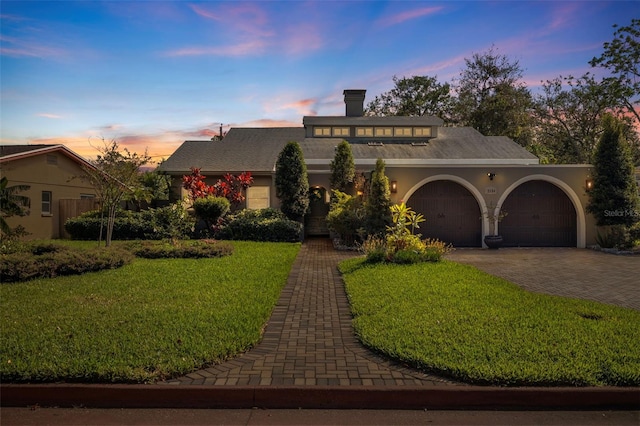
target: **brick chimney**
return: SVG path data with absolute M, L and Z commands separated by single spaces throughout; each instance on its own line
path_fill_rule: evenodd
M 364 102 L 366 91 L 367 90 L 354 89 L 350 90 L 344 90 L 344 100 L 346 107 L 346 117 L 359 117 L 363 116 L 364 112 Z

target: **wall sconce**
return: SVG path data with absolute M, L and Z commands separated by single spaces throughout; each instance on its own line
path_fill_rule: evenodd
M 487 173 L 487 175 L 492 182 L 493 180 L 496 175 L 496 174 L 492 172 L 488 172 L 490 173 Z
M 588 192 L 592 190 L 594 185 L 593 181 L 591 178 L 587 178 L 585 182 L 586 191 Z
M 391 181 L 390 184 L 390 192 L 393 193 L 397 193 L 397 181 Z

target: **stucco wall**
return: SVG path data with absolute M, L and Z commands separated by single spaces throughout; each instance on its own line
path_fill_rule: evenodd
M 25 184 L 30 186 L 30 190 L 19 193 L 30 198 L 31 203 L 30 214 L 24 217 L 10 217 L 5 219 L 11 228 L 21 224 L 30 234 L 27 239 L 47 239 L 60 237 L 59 214 L 59 199 L 81 199 L 81 194 L 96 195 L 95 191 L 89 183 L 81 179 L 83 172 L 79 164 L 65 155 L 57 152 L 4 162 L 1 166 L 1 175 L 7 177 L 10 186 Z M 43 214 L 41 201 L 42 191 L 52 191 L 51 214 Z M 57 164 L 48 164 L 46 155 L 56 155 Z

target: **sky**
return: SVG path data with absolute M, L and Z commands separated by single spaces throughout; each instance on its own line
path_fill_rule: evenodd
M 114 140 L 134 153 L 148 152 L 155 162 L 171 155 L 184 140 L 206 140 L 231 127 L 301 126 L 303 115 L 344 115 L 343 89 L 367 89 L 366 103 L 393 87 L 392 77 L 435 76 L 441 82 L 453 82 L 472 55 L 492 49 L 521 65 L 524 81 L 535 94 L 542 81 L 568 75 L 580 76 L 588 71 L 604 72 L 590 67 L 588 61 L 603 52 L 603 43 L 613 38 L 614 24 L 627 25 L 640 14 L 640 1 L 251 1 L 13 1 L 1 0 L 0 7 L 0 144 L 63 144 L 84 157 L 94 158 L 103 142 Z

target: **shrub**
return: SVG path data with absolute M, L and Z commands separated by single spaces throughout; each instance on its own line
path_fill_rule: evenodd
M 177 244 L 173 244 L 169 242 L 152 242 L 146 241 L 138 244 L 134 244 L 130 247 L 134 254 L 138 257 L 153 259 L 164 258 L 211 258 L 227 256 L 233 254 L 233 246 L 229 243 L 210 240 L 198 240 L 192 242 Z
M 441 260 L 444 255 L 451 252 L 453 249 L 452 245 L 436 239 L 424 239 L 425 247 L 425 251 L 423 256 L 426 261 L 436 262 Z
M 0 275 L 2 283 L 24 281 L 39 278 L 50 278 L 65 275 L 73 275 L 120 267 L 131 262 L 133 255 L 128 251 L 113 247 L 106 249 L 95 248 L 87 250 L 46 243 L 37 243 L 33 244 L 25 244 L 22 249 L 13 253 L 3 255 L 0 261 Z
M 219 218 L 223 217 L 230 209 L 230 202 L 225 198 L 212 196 L 208 196 L 204 198 L 198 198 L 193 201 L 193 206 L 196 216 L 212 224 L 217 222 Z
M 366 256 L 367 262 L 374 263 L 382 262 L 386 260 L 386 246 L 385 242 L 382 238 L 369 236 L 364 242 L 361 247 L 362 250 Z
M 352 246 L 358 242 L 359 236 L 364 233 L 363 224 L 365 216 L 365 210 L 361 199 L 337 190 L 332 190 L 333 196 L 331 200 L 330 210 L 326 218 L 328 229 L 339 235 L 340 239 L 347 245 Z
M 296 242 L 302 240 L 303 230 L 303 225 L 296 221 L 288 219 L 282 212 L 274 209 L 266 208 L 268 209 L 254 210 L 244 209 L 233 215 L 227 216 L 216 234 L 216 238 L 230 240 L 266 241 L 275 242 Z
M 139 212 L 120 210 L 116 213 L 112 238 L 118 240 L 151 239 L 162 239 L 167 238 L 180 239 L 190 236 L 195 222 L 185 211 L 181 204 L 175 204 L 166 207 L 155 209 L 150 209 Z M 65 224 L 65 228 L 74 240 L 98 240 L 100 233 L 100 229 L 102 221 L 100 211 L 96 210 L 84 213 L 75 218 L 68 219 Z M 106 227 L 106 216 L 103 223 Z

